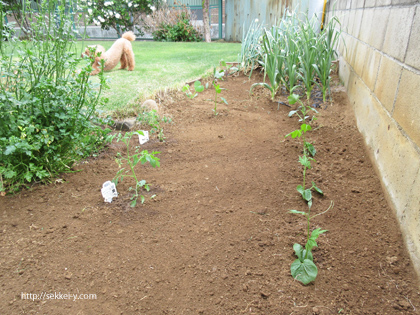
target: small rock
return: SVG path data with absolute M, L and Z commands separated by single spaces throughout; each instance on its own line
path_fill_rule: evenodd
M 155 110 L 159 113 L 159 108 L 157 104 L 154 100 L 150 99 L 147 99 L 142 105 L 142 109 L 146 111 L 150 111 Z
M 64 279 L 71 280 L 72 276 L 72 273 L 68 272 L 67 272 L 64 277 L 66 278 Z
M 121 121 L 116 121 L 114 125 L 113 126 L 114 129 L 122 131 L 127 131 L 131 130 L 134 126 L 136 122 L 136 118 L 128 118 Z

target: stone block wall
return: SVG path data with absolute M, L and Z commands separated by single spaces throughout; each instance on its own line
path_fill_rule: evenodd
M 330 0 L 327 5 L 327 23 L 334 15 L 340 20 L 342 29 L 342 39 L 339 44 L 340 64 L 339 69 L 340 77 L 347 89 L 349 98 L 354 109 L 358 128 L 362 134 L 380 175 L 382 183 L 401 226 L 408 250 L 417 271 L 420 276 L 420 0 Z

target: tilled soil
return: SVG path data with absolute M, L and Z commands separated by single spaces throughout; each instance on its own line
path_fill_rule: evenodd
M 257 73 L 250 81 L 246 76 L 231 77 L 220 83 L 229 105 L 218 104 L 218 116 L 212 114 L 214 91 L 209 89 L 192 100 L 181 94 L 162 103 L 165 114 L 172 117 L 173 123 L 165 126 L 166 143 L 153 138 L 141 148 L 160 152 L 161 167 L 157 169 L 138 164 L 136 173 L 152 185 L 144 204 L 129 208 L 131 179 L 127 177 L 117 188 L 120 195 L 111 204 L 105 203 L 100 192 L 102 183 L 113 178 L 118 169 L 115 158 L 117 152 L 124 152 L 122 143 L 113 142 L 106 151 L 75 166 L 76 173 L 63 175 L 61 179 L 47 186 L 38 185 L 15 196 L 0 197 L 0 277 L 1 291 L 0 314 L 365 314 L 416 314 L 420 306 L 419 282 L 409 258 L 394 214 L 388 203 L 357 128 L 344 88 L 336 84 L 333 88 L 333 103 L 321 104 L 318 119 L 308 137 L 317 150 L 312 169 L 308 171 L 308 183 L 314 180 L 326 196 L 314 195 L 313 214 L 325 211 L 333 200 L 334 208 L 312 220 L 312 229 L 319 227 L 329 231 L 319 237 L 313 256 L 320 273 L 314 283 L 304 286 L 290 276 L 290 264 L 296 259 L 292 247 L 295 242 L 304 244 L 306 223 L 303 217 L 288 213 L 290 209 L 305 211 L 307 207 L 295 187 L 302 183 L 302 169 L 298 161 L 301 150 L 300 140 L 283 137 L 301 126 L 296 117 L 288 118 L 289 107 L 271 102 L 268 90 L 257 87 L 253 95 L 248 95 L 251 85 L 264 79 Z M 138 139 L 132 139 L 133 150 Z M 70 300 L 63 294 L 73 294 Z M 287 103 L 284 94 L 280 99 Z

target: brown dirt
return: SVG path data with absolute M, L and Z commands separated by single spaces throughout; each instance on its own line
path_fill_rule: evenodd
M 290 276 L 290 265 L 295 259 L 292 247 L 295 242 L 304 243 L 305 222 L 303 217 L 287 213 L 289 209 L 305 210 L 305 204 L 295 189 L 302 179 L 298 156 L 301 152 L 298 140 L 283 137 L 300 126 L 296 118 L 288 118 L 289 107 L 270 102 L 268 91 L 257 88 L 253 97 L 248 94 L 251 84 L 263 79 L 240 76 L 220 83 L 227 91 L 221 92 L 230 105 L 219 105 L 219 116 L 212 116 L 211 90 L 207 90 L 192 101 L 181 96 L 175 103 L 164 103 L 165 112 L 173 117 L 174 124 L 164 126 L 168 142 L 149 141 L 143 149 L 160 151 L 161 169 L 138 165 L 138 175 L 153 185 L 152 192 L 158 196 L 133 209 L 128 206 L 130 178 L 118 186 L 120 197 L 110 204 L 104 203 L 100 193 L 102 183 L 113 178 L 118 168 L 114 160 L 116 153 L 122 150 L 121 143 L 113 143 L 107 151 L 76 166 L 80 172 L 63 176 L 64 182 L 35 187 L 16 196 L 1 197 L 0 255 L 1 314 L 379 314 L 414 314 L 420 307 L 419 282 L 406 251 L 394 213 L 387 203 L 378 178 L 366 152 L 362 138 L 356 128 L 353 114 L 342 86 L 333 87 L 334 103 L 320 110 L 317 130 L 310 132 L 309 137 L 317 149 L 316 162 L 307 175 L 326 193 L 324 197 L 315 196 L 313 213 L 324 211 L 333 199 L 335 208 L 313 220 L 312 228 L 320 227 L 329 231 L 320 237 L 314 256 L 320 273 L 314 283 L 304 286 Z M 97 300 L 24 300 L 21 293 L 43 293 L 96 294 Z

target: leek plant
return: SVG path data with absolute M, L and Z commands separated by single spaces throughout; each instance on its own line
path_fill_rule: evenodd
M 270 90 L 271 94 L 271 99 L 274 100 L 276 94 L 282 82 L 284 82 L 284 51 L 280 45 L 280 41 L 278 39 L 279 35 L 273 30 L 274 26 L 270 31 L 265 30 L 265 34 L 263 35 L 262 46 L 264 53 L 263 61 L 258 62 L 264 67 L 265 77 L 268 77 L 270 84 L 266 83 L 267 82 L 253 84 L 251 88 L 251 93 L 255 86 L 262 86 Z M 272 34 L 277 35 L 277 40 Z
M 243 71 L 245 75 L 250 71 L 249 77 L 251 77 L 253 70 L 258 64 L 258 60 L 260 60 L 262 54 L 261 51 L 260 38 L 262 34 L 263 28 L 262 23 L 259 23 L 258 18 L 251 22 L 251 24 L 245 36 L 245 23 L 243 28 L 244 34 L 242 41 L 241 47 L 241 51 L 239 55 L 239 64 L 238 69 Z
M 301 80 L 306 91 L 307 101 L 309 102 L 314 83 L 315 83 L 315 69 L 314 65 L 316 62 L 318 57 L 317 42 L 317 37 L 313 25 L 307 18 L 305 23 L 301 22 L 299 32 L 301 36 L 299 46 L 299 71 L 298 75 Z
M 242 45 L 242 50 L 249 49 L 248 53 L 242 52 L 241 67 L 245 74 L 251 63 L 253 70 L 256 60 L 264 68 L 264 83 L 255 83 L 251 89 L 258 85 L 270 90 L 271 99 L 273 100 L 282 83 L 286 88 L 291 96 L 295 89 L 302 86 L 305 91 L 308 104 L 315 84 L 319 85 L 322 90 L 324 103 L 326 100 L 327 90 L 331 95 L 329 87 L 331 76 L 331 65 L 336 53 L 335 49 L 341 32 L 335 27 L 340 24 L 336 18 L 332 19 L 323 31 L 318 33 L 315 20 L 300 19 L 295 12 L 290 13 L 286 12 L 279 24 L 263 31 L 253 23 Z M 267 77 L 269 82 L 265 81 Z
M 336 57 L 336 53 L 334 47 L 336 47 L 341 32 L 336 30 L 336 25 L 341 23 L 335 16 L 328 24 L 324 29 L 319 38 L 318 45 L 318 56 L 316 64 L 314 65 L 316 73 L 320 81 L 323 95 L 323 102 L 327 101 L 326 100 L 326 94 L 328 88 L 329 94 L 331 95 L 330 89 L 331 71 L 332 60 Z

